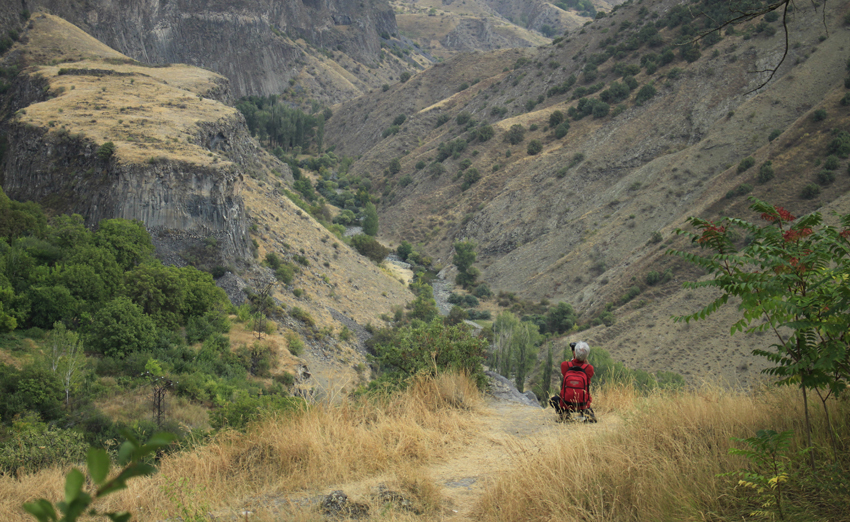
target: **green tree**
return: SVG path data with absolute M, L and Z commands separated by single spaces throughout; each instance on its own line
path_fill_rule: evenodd
M 696 313 L 675 318 L 678 322 L 705 318 L 733 298 L 740 299 L 741 318 L 732 327 L 731 332 L 772 332 L 776 342 L 767 349 L 757 349 L 752 353 L 766 358 L 774 365 L 765 372 L 780 377 L 779 384 L 799 385 L 803 396 L 809 445 L 811 434 L 807 397 L 807 391 L 814 390 L 821 400 L 833 444 L 837 449 L 826 403 L 827 398 L 844 390 L 850 377 L 850 278 L 850 213 L 840 216 L 840 228 L 824 225 L 821 214 L 816 212 L 797 219 L 782 207 L 775 207 L 751 197 L 751 207 L 768 225 L 760 226 L 740 219 L 726 218 L 717 223 L 694 217 L 687 221 L 699 231 L 689 234 L 697 245 L 712 252 L 705 255 L 674 250 L 669 252 L 705 269 L 713 277 L 704 281 L 685 283 L 688 288 L 711 287 L 720 290 L 720 296 Z M 735 235 L 749 237 L 750 241 L 739 249 L 732 240 Z
M 158 327 L 172 329 L 176 328 L 184 324 L 183 311 L 185 307 L 186 289 L 181 280 L 177 267 L 167 267 L 158 262 L 141 264 L 125 274 L 125 281 L 126 295 L 137 305 L 141 308 L 142 312 L 151 318 Z
M 403 240 L 396 249 L 396 253 L 402 261 L 407 261 L 409 255 L 413 252 L 413 248 L 412 244 L 405 240 Z
M 359 234 L 351 237 L 351 245 L 362 255 L 379 264 L 389 253 L 389 250 L 374 238 L 365 234 Z
M 154 249 L 150 236 L 142 222 L 137 220 L 111 219 L 101 221 L 95 236 L 96 245 L 109 249 L 113 254 L 118 265 L 124 270 L 129 270 L 139 264 L 152 258 Z
M 549 308 L 546 314 L 546 331 L 561 334 L 565 333 L 571 330 L 577 319 L 576 315 L 571 305 L 567 303 L 561 302 L 554 307 Z
M 510 312 L 505 311 L 498 315 L 492 326 L 493 334 L 493 341 L 489 352 L 488 361 L 489 367 L 508 379 L 511 375 L 515 358 L 513 354 L 513 342 L 514 330 L 518 328 L 520 322 L 518 318 Z
M 407 316 L 411 319 L 417 319 L 424 322 L 430 322 L 439 316 L 439 314 L 433 294 L 433 289 L 428 283 L 416 282 L 411 285 L 411 290 L 416 294 L 416 298 L 409 305 L 410 311 Z
M 143 313 L 142 309 L 127 297 L 119 297 L 107 303 L 95 315 L 88 329 L 87 344 L 92 350 L 113 357 L 124 357 L 132 353 L 143 351 L 151 348 L 156 340 L 156 328 L 153 320 Z
M 525 128 L 520 124 L 513 124 L 510 128 L 505 135 L 505 140 L 514 145 L 521 143 L 524 139 L 525 135 Z
M 521 321 L 513 330 L 513 334 L 511 340 L 512 346 L 512 352 L 514 359 L 513 365 L 515 376 L 515 383 L 518 390 L 523 393 L 526 378 L 536 360 L 537 352 L 536 347 L 539 342 L 539 331 L 536 325 L 528 321 Z
M 378 232 L 378 214 L 375 205 L 371 202 L 367 202 L 364 207 L 363 211 L 364 215 L 362 226 L 364 234 L 371 236 L 376 236 Z
M 455 254 L 452 261 L 458 269 L 458 274 L 456 277 L 456 283 L 466 287 L 473 286 L 480 272 L 472 266 L 476 259 L 477 255 L 475 251 L 476 245 L 472 240 L 468 241 L 459 241 L 454 243 Z
M 403 379 L 420 374 L 431 374 L 450 370 L 467 373 L 482 390 L 487 385 L 487 379 L 483 372 L 482 362 L 487 342 L 472 335 L 469 328 L 464 325 L 446 326 L 437 318 L 430 322 L 417 326 L 405 326 L 375 346 L 376 360 L 380 365 L 382 372 L 394 374 Z
M 51 370 L 59 376 L 65 393 L 65 400 L 66 408 L 70 406 L 70 393 L 80 384 L 82 377 L 82 370 L 85 364 L 82 341 L 77 333 L 68 330 L 62 322 L 56 322 L 48 337 L 46 345 L 46 356 Z

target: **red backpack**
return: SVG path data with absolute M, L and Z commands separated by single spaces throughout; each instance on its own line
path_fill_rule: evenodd
M 585 371 L 586 363 L 581 366 L 570 366 L 565 373 L 562 385 L 560 396 L 564 407 L 573 410 L 577 409 L 581 410 L 585 409 L 590 396 L 589 389 L 589 379 Z

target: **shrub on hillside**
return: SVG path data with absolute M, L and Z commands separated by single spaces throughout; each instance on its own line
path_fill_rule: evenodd
M 555 127 L 564 121 L 565 117 L 563 111 L 557 110 L 550 114 L 549 121 L 549 127 Z
M 834 137 L 828 145 L 827 149 L 828 153 L 833 154 L 841 158 L 847 158 L 850 153 L 850 132 L 843 130 L 833 131 Z
M 781 135 L 782 131 L 778 130 L 779 129 L 775 129 L 770 132 L 770 133 L 768 137 L 768 141 L 771 142 L 777 138 Z
M 0 475 L 5 474 L 10 477 L 14 477 L 19 473 L 31 473 L 50 466 L 63 466 L 75 464 L 85 461 L 89 445 L 86 441 L 83 434 L 75 431 L 55 428 L 49 428 L 42 431 L 37 428 L 16 432 L 0 446 Z
M 448 114 L 440 114 L 437 118 L 437 119 L 435 123 L 435 127 L 439 127 L 448 122 L 450 118 Z
M 827 170 L 837 170 L 839 166 L 839 158 L 834 155 L 830 155 L 824 160 L 823 168 Z
M 640 88 L 635 98 L 635 102 L 637 105 L 641 105 L 656 95 L 657 91 L 652 84 L 646 84 Z
M 435 162 L 428 167 L 428 172 L 433 176 L 438 176 L 442 174 L 446 171 L 445 167 L 441 163 Z
M 815 122 L 819 122 L 825 120 L 828 116 L 826 111 L 823 109 L 819 109 L 814 112 L 812 117 Z
M 406 121 L 407 117 L 405 114 L 399 114 L 393 121 L 392 125 L 399 126 L 400 126 Z
M 458 125 L 462 126 L 468 123 L 472 117 L 471 113 L 467 112 L 468 111 L 464 111 L 460 113 L 456 116 L 456 121 Z
M 737 168 L 737 171 L 739 174 L 744 172 L 750 168 L 755 164 L 755 160 L 751 155 L 741 160 Z
M 528 143 L 527 149 L 527 153 L 530 155 L 535 155 L 542 151 L 543 146 L 540 140 L 533 140 Z
M 802 189 L 800 197 L 804 199 L 813 199 L 820 195 L 820 188 L 817 184 L 813 183 L 809 183 Z
M 829 185 L 835 181 L 835 173 L 830 170 L 822 170 L 817 174 L 816 179 L 817 183 L 821 185 Z
M 520 124 L 513 124 L 510 128 L 505 134 L 505 141 L 508 141 L 510 144 L 515 145 L 520 143 L 524 140 L 525 134 L 525 128 Z
M 248 424 L 267 415 L 283 413 L 293 414 L 306 406 L 305 400 L 294 397 L 285 397 L 278 395 L 265 395 L 257 397 L 241 395 L 236 401 L 227 403 L 223 406 L 210 412 L 210 425 L 215 429 L 229 428 L 239 430 L 244 430 Z
M 555 127 L 554 134 L 555 138 L 560 139 L 566 136 L 569 130 L 570 126 L 569 122 L 565 121 Z
M 760 166 L 759 171 L 757 177 L 757 181 L 762 184 L 772 180 L 775 174 L 772 165 L 772 161 L 767 161 Z
M 359 234 L 351 237 L 351 245 L 362 255 L 378 263 L 384 259 L 389 254 L 389 250 L 377 241 L 374 237 L 364 234 Z
M 409 326 L 375 337 L 380 339 L 373 347 L 382 372 L 381 381 L 401 384 L 411 377 L 423 373 L 432 375 L 436 372 L 454 371 L 466 373 L 479 388 L 483 389 L 488 384 L 482 365 L 488 344 L 486 340 L 473 336 L 469 329 L 462 325 L 446 326 L 438 317 L 431 322 L 417 326 Z
M 745 183 L 740 185 L 734 189 L 727 192 L 726 197 L 728 200 L 737 196 L 742 196 L 752 191 L 753 187 L 749 184 Z

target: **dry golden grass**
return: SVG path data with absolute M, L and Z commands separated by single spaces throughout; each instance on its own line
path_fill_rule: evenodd
M 247 433 L 222 432 L 209 444 L 188 452 L 171 455 L 163 459 L 157 475 L 131 482 L 128 490 L 105 500 L 100 508 L 129 510 L 144 521 L 177 515 L 176 508 L 166 493 L 169 485 L 185 479 L 191 486 L 191 501 L 199 505 L 209 505 L 212 509 L 235 508 L 248 499 L 263 495 L 283 495 L 386 473 L 397 476 L 397 484 L 419 492 L 418 500 L 424 506 L 438 504 L 437 487 L 417 475 L 416 470 L 425 464 L 446 457 L 452 449 L 470 440 L 474 434 L 474 413 L 480 400 L 477 390 L 464 376 L 442 376 L 435 379 L 421 379 L 404 393 L 380 399 L 314 405 L 296 414 L 271 418 L 251 427 Z M 20 508 L 22 502 L 42 497 L 57 501 L 63 490 L 63 469 L 50 469 L 16 479 L 0 476 L 0 519 L 7 521 L 27 520 Z
M 53 98 L 29 106 L 17 116 L 22 123 L 84 136 L 99 145 L 111 141 L 115 146 L 115 157 L 118 161 L 136 163 L 158 158 L 204 165 L 229 166 L 230 162 L 194 142 L 199 131 L 198 123 L 237 119 L 237 110 L 201 96 L 217 88 L 226 81 L 218 74 L 191 66 L 145 67 L 110 49 L 71 24 L 51 15 L 38 14 L 27 33 L 27 44 L 21 44 L 28 63 L 37 64 L 27 70 L 30 74 L 42 77 L 48 82 Z M 112 74 L 59 74 L 61 69 L 94 70 L 112 72 Z
M 594 429 L 562 430 L 548 441 L 534 457 L 517 460 L 518 464 L 495 483 L 480 500 L 476 511 L 482 520 L 519 521 L 579 520 L 585 521 L 715 520 L 734 503 L 731 498 L 733 479 L 715 475 L 744 467 L 746 462 L 740 457 L 729 456 L 730 437 L 751 437 L 757 429 L 794 430 L 797 437 L 791 451 L 803 447 L 803 413 L 799 390 L 786 388 L 751 394 L 708 388 L 680 394 L 659 393 L 648 398 L 638 398 L 629 390 L 609 389 L 595 395 L 595 402 L 607 405 L 625 418 L 614 430 L 603 432 Z M 836 428 L 847 437 L 847 401 L 831 403 L 833 419 L 838 419 Z M 828 443 L 824 422 L 815 422 L 815 432 L 824 436 L 816 443 L 824 447 Z M 820 420 L 823 416 L 816 401 L 810 406 L 815 417 Z

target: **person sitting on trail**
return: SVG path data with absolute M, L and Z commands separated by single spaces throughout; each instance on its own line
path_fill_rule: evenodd
M 592 399 L 589 389 L 591 380 L 594 374 L 594 367 L 586 361 L 591 349 L 585 341 L 569 343 L 573 354 L 573 360 L 561 362 L 561 371 L 563 378 L 559 395 L 551 397 L 549 403 L 559 415 L 561 421 L 568 420 L 571 412 L 580 412 L 592 422 L 596 419 L 590 406 Z

